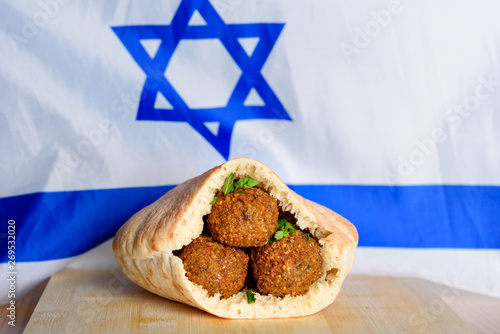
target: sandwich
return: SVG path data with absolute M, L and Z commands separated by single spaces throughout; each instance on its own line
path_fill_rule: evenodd
M 349 221 L 328 208 L 304 198 L 294 192 L 270 169 L 262 163 L 248 158 L 236 158 L 216 167 L 173 188 L 155 202 L 136 213 L 119 229 L 113 241 L 113 252 L 123 271 L 134 283 L 162 297 L 187 304 L 223 318 L 286 318 L 310 315 L 330 305 L 335 299 L 354 262 L 358 237 L 356 229 Z

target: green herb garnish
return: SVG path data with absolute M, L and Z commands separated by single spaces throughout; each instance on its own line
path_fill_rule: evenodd
M 285 224 L 288 222 L 286 219 L 281 219 L 279 220 L 278 221 L 278 230 L 283 229 Z
M 286 232 L 286 235 L 285 234 L 285 232 L 280 230 L 281 231 L 277 231 L 274 235 L 274 238 L 277 240 L 279 240 L 283 238 L 285 236 L 289 236 L 288 235 L 288 232 Z
M 251 188 L 260 183 L 254 179 L 250 177 L 246 177 L 239 181 L 235 182 L 234 183 L 234 178 L 236 174 L 237 173 L 232 173 L 224 180 L 223 191 L 224 195 L 235 192 L 238 188 L 246 189 L 247 188 Z
M 224 181 L 223 190 L 224 195 L 226 195 L 234 191 L 234 178 L 236 174 L 235 173 L 231 173 Z
M 235 189 L 238 188 L 251 188 L 259 184 L 259 182 L 254 179 L 250 177 L 246 177 L 241 180 L 235 183 Z
M 285 219 L 282 219 L 278 220 L 278 228 L 274 235 L 274 240 L 279 240 L 283 238 L 283 237 L 287 237 L 295 232 L 295 227 Z
M 250 304 L 255 303 L 256 301 L 255 295 L 252 290 L 247 290 L 246 293 L 247 303 Z
M 309 234 L 306 234 L 306 238 L 308 242 L 310 239 L 310 238 Z
M 212 205 L 216 203 L 218 198 L 216 195 L 210 203 L 211 205 L 212 203 Z

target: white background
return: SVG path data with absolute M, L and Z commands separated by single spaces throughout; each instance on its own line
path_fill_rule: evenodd
M 281 22 L 286 24 L 262 72 L 294 121 L 251 120 L 238 122 L 234 129 L 230 157 L 249 156 L 265 162 L 290 184 L 388 184 L 396 174 L 398 184 L 500 184 L 500 143 L 498 108 L 500 104 L 499 67 L 500 34 L 499 3 L 494 1 L 458 2 L 403 1 L 398 4 L 390 1 L 350 2 L 233 1 L 214 5 L 226 23 Z M 0 62 L 2 106 L 0 128 L 1 156 L 5 159 L 1 166 L 0 197 L 40 191 L 93 189 L 176 184 L 224 161 L 215 149 L 186 123 L 136 121 L 137 95 L 145 81 L 145 75 L 109 27 L 133 24 L 169 24 L 178 4 L 169 1 L 85 3 L 71 1 L 63 5 L 23 44 L 12 43 L 12 35 L 22 36 L 26 25 L 43 10 L 37 2 L 10 2 L 0 14 Z M 453 129 L 447 121 L 447 110 L 472 98 L 483 79 L 493 81 L 498 86 Z M 98 130 L 103 120 L 111 122 L 111 130 L 72 165 L 67 162 L 89 132 Z M 443 130 L 447 138 L 423 156 L 416 143 L 430 139 L 435 128 Z M 371 28 L 369 42 L 349 58 L 343 54 L 342 45 L 355 46 L 359 31 Z M 408 161 L 413 155 L 418 163 L 409 174 L 398 174 L 402 159 Z M 391 8 L 398 8 L 381 26 L 374 17 Z M 72 167 L 56 173 L 54 167 L 59 163 Z M 186 80 L 196 80 L 190 72 L 186 71 Z M 207 59 L 208 65 L 221 59 Z M 182 73 L 182 68 L 171 69 Z
M 398 4 L 390 1 L 219 1 L 215 6 L 226 23 L 282 22 L 286 24 L 263 69 L 262 73 L 292 118 L 293 122 L 260 120 L 238 122 L 234 128 L 230 157 L 247 156 L 263 161 L 286 182 L 292 184 L 392 184 L 387 175 L 395 176 L 398 184 L 435 184 L 500 185 L 500 85 L 500 1 L 402 1 Z M 3 1 L 0 16 L 0 197 L 44 191 L 97 189 L 176 184 L 225 161 L 217 151 L 186 123 L 135 121 L 138 103 L 137 96 L 146 77 L 110 27 L 135 24 L 169 24 L 179 1 L 110 1 L 102 2 L 70 1 L 46 11 L 40 6 L 48 1 Z M 462 250 L 368 249 L 361 248 L 353 271 L 360 273 L 414 275 L 498 296 L 499 251 Z M 483 97 L 487 92 L 480 86 L 484 80 L 494 83 L 493 88 L 467 116 L 461 116 L 460 125 L 451 127 L 448 110 L 473 100 L 479 90 Z M 40 264 L 22 263 L 24 273 L 38 273 L 38 280 L 49 276 L 68 261 L 58 260 Z M 426 153 L 416 143 L 428 142 L 437 128 L 447 136 Z M 77 152 L 88 140 L 85 134 L 100 132 L 102 136 L 84 155 Z M 382 25 L 375 17 L 392 8 L 398 8 Z M 36 284 L 25 276 L 19 278 L 20 290 Z M 372 27 L 371 37 L 360 44 L 360 31 Z M 418 162 L 405 172 L 401 162 L 413 158 Z M 345 55 L 345 45 L 356 46 L 357 52 L 349 57 Z M 221 59 L 206 59 L 206 64 L 215 64 Z M 182 64 L 170 70 L 182 73 Z M 198 80 L 189 73 L 185 80 Z M 36 23 L 44 14 L 48 20 Z M 23 43 L 12 42 L 16 35 Z M 27 28 L 37 23 L 36 30 Z

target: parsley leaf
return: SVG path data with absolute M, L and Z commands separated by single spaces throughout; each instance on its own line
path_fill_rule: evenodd
M 211 205 L 212 203 L 212 205 L 216 203 L 218 198 L 216 195 L 210 203 Z
M 288 236 L 288 233 L 284 231 L 283 230 L 279 230 L 274 234 L 274 238 L 277 240 L 279 240 L 283 238 L 283 237 Z M 286 233 L 286 235 L 284 234 Z
M 235 189 L 234 184 L 234 178 L 236 174 L 237 173 L 232 173 L 224 180 L 223 191 L 224 195 L 226 195 L 229 193 L 234 192 Z
M 252 290 L 247 290 L 246 293 L 247 303 L 250 304 L 255 303 L 256 301 L 255 295 Z
M 223 191 L 224 195 L 235 192 L 237 188 L 241 188 L 243 189 L 247 188 L 251 188 L 259 184 L 259 182 L 254 179 L 250 177 L 246 177 L 239 181 L 234 182 L 234 178 L 236 174 L 237 173 L 232 173 L 224 180 Z
M 306 234 L 306 238 L 308 242 L 310 239 L 310 238 L 309 234 Z
M 282 219 L 278 220 L 278 230 L 283 229 L 283 227 L 287 222 L 287 220 L 285 219 Z
M 251 188 L 259 184 L 259 182 L 254 179 L 250 177 L 246 177 L 241 180 L 235 183 L 235 188 Z
M 283 238 L 283 237 L 287 237 L 291 234 L 292 234 L 297 230 L 296 227 L 285 219 L 282 219 L 278 220 L 278 228 L 274 235 L 274 240 L 279 240 Z M 299 229 L 298 231 L 302 233 Z
M 290 233 L 291 234 L 293 234 L 295 232 L 295 228 L 294 227 L 291 223 L 287 222 L 286 221 L 284 228 L 284 230 Z

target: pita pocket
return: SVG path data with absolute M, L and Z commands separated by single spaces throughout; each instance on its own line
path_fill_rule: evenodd
M 229 318 L 283 318 L 305 316 L 317 312 L 331 304 L 339 293 L 342 283 L 353 266 L 358 238 L 356 228 L 346 219 L 326 207 L 305 199 L 293 191 L 270 169 L 262 163 L 248 158 L 237 158 L 211 169 L 199 176 L 186 181 L 168 192 L 156 201 L 135 214 L 119 229 L 113 241 L 113 251 L 124 273 L 136 284 L 160 296 L 190 305 L 220 317 Z M 276 297 L 272 295 L 263 295 L 255 291 L 255 303 L 248 303 L 244 289 L 228 298 L 222 298 L 218 293 L 211 297 L 203 287 L 188 280 L 181 258 L 173 254 L 200 236 L 204 228 L 204 216 L 210 213 L 214 197 L 223 187 L 224 181 L 231 173 L 235 173 L 237 178 L 251 177 L 260 182 L 259 186 L 277 200 L 283 211 L 289 212 L 295 216 L 298 228 L 309 231 L 319 243 L 323 260 L 321 272 L 323 276 L 313 283 L 306 294 L 295 296 Z

